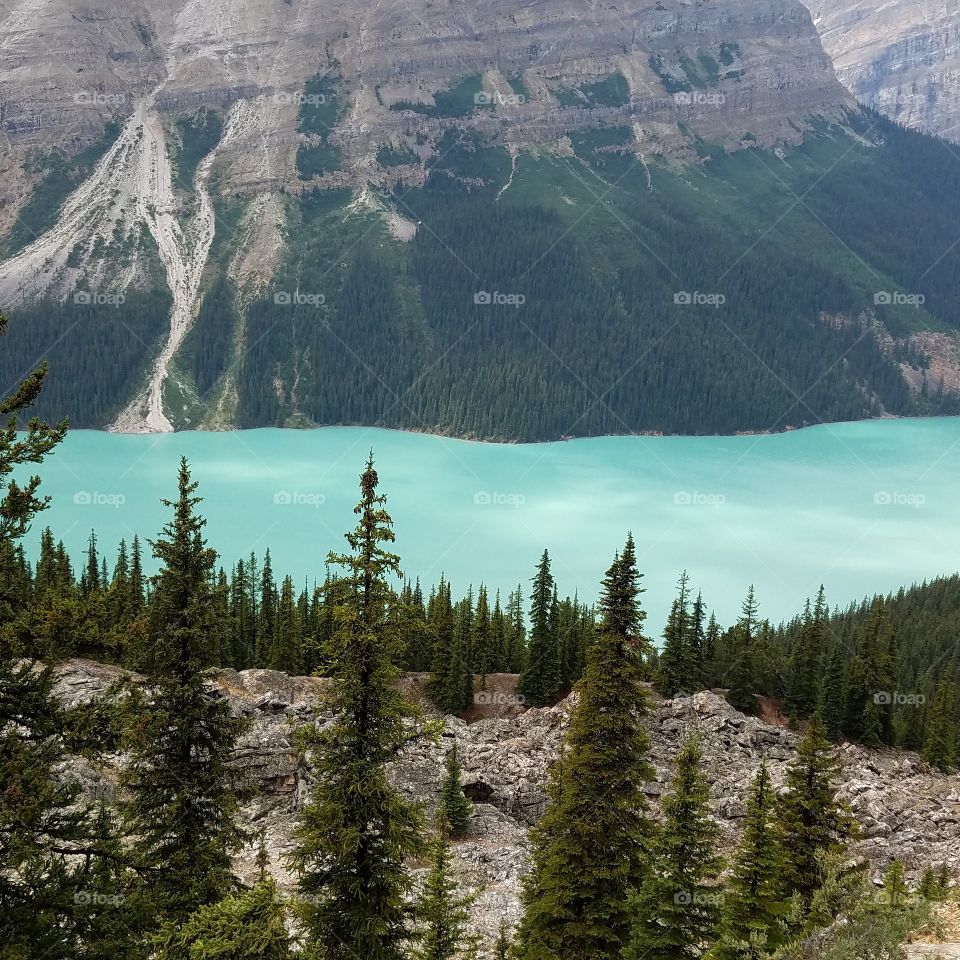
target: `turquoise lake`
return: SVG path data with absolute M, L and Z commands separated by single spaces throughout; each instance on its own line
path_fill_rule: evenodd
M 831 604 L 843 605 L 864 595 L 958 570 L 960 515 L 956 479 L 960 472 L 960 418 L 829 424 L 787 434 L 733 437 L 607 437 L 537 445 L 482 444 L 410 433 L 348 427 L 303 431 L 268 430 L 130 436 L 75 430 L 42 468 L 43 490 L 54 502 L 31 531 L 31 550 L 42 526 L 49 524 L 78 560 L 94 527 L 111 565 L 118 540 L 154 537 L 169 513 L 159 501 L 175 495 L 177 462 L 185 454 L 200 485 L 209 538 L 227 568 L 242 556 L 270 548 L 276 573 L 292 573 L 299 582 L 321 578 L 327 550 L 344 548 L 343 532 L 353 526 L 358 477 L 368 451 L 373 448 L 406 573 L 430 585 L 444 572 L 458 593 L 481 581 L 504 592 L 529 580 L 543 547 L 549 549 L 560 591 L 595 599 L 598 581 L 630 528 L 636 539 L 650 634 L 659 635 L 682 568 L 725 623 L 733 619 L 749 583 L 755 584 L 763 615 L 775 620 L 792 615 L 823 582 Z

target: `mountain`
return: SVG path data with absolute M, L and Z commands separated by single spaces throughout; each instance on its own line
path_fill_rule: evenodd
M 24 2 L 0 4 L 0 121 L 8 146 L 2 159 L 0 298 L 14 319 L 0 359 L 0 375 L 11 381 L 40 355 L 54 368 L 39 412 L 85 426 L 132 430 L 364 423 L 500 440 L 539 440 L 598 433 L 763 431 L 866 416 L 956 412 L 960 387 L 959 251 L 952 245 L 960 200 L 960 165 L 940 141 L 902 130 L 856 104 L 838 81 L 805 7 L 785 0 L 638 0 L 622 5 L 527 4 L 335 6 L 314 0 L 101 5 L 95 12 L 68 0 L 38 6 Z
M 903 124 L 956 141 L 960 139 L 960 12 L 954 4 L 933 0 L 896 0 L 889 2 L 843 0 L 827 3 L 822 0 L 805 0 L 826 50 L 832 60 L 840 80 L 861 102 Z

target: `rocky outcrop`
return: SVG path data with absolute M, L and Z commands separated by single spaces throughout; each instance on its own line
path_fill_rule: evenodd
M 960 7 L 944 0 L 894 0 L 888 3 L 877 0 L 804 0 L 841 81 L 862 103 L 908 126 L 960 141 Z
M 544 811 L 546 773 L 558 754 L 573 700 L 569 697 L 555 707 L 529 710 L 515 717 L 490 717 L 470 723 L 447 717 L 440 743 L 418 743 L 393 771 L 394 782 L 409 796 L 431 805 L 441 782 L 445 751 L 456 740 L 464 772 L 464 790 L 475 801 L 469 836 L 455 846 L 460 882 L 478 894 L 472 915 L 484 941 L 492 944 L 501 916 L 512 922 L 518 915 L 518 896 L 528 854 L 527 832 Z M 864 832 L 854 849 L 878 878 L 894 855 L 903 861 L 910 877 L 932 862 L 960 867 L 960 778 L 931 770 L 914 754 L 890 750 L 871 750 L 848 744 L 841 747 L 844 774 L 840 793 L 849 803 Z M 215 683 L 251 724 L 233 761 L 259 788 L 245 810 L 249 827 L 265 832 L 273 871 L 284 884 L 293 881 L 284 863 L 299 811 L 307 800 L 313 780 L 310 761 L 296 749 L 296 728 L 317 718 L 318 696 L 327 681 L 260 670 L 219 672 Z M 790 731 L 738 713 L 718 695 L 704 691 L 691 697 L 657 702 L 648 720 L 656 778 L 644 788 L 653 805 L 669 783 L 673 759 L 683 738 L 695 730 L 701 737 L 714 800 L 713 811 L 728 847 L 737 840 L 748 785 L 762 757 L 766 757 L 774 782 L 781 785 L 798 738 Z M 74 659 L 59 667 L 58 695 L 71 706 L 101 695 L 121 672 L 115 668 Z M 104 797 L 113 794 L 118 756 L 101 769 L 78 760 L 69 767 L 90 791 Z M 240 874 L 249 879 L 255 872 L 253 848 L 237 861 Z M 410 693 L 421 689 L 422 677 L 408 680 Z

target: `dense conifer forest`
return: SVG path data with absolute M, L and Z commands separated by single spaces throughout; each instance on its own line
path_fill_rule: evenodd
M 45 533 L 37 563 L 29 562 L 19 541 L 43 512 L 42 463 L 66 432 L 36 419 L 15 430 L 45 385 L 42 365 L 0 406 L 0 670 L 0 957 L 198 960 L 304 957 L 308 960 L 438 960 L 493 954 L 518 960 L 763 960 L 803 960 L 814 937 L 822 960 L 850 958 L 868 940 L 883 957 L 951 891 L 950 870 L 931 863 L 914 891 L 895 859 L 879 892 L 846 854 L 857 827 L 838 796 L 837 738 L 920 747 L 930 763 L 951 770 L 958 760 L 957 646 L 952 628 L 960 602 L 956 576 L 831 613 L 821 592 L 786 626 L 766 622 L 751 588 L 737 623 L 722 628 L 684 574 L 662 639 L 646 620 L 633 536 L 613 552 L 595 608 L 560 596 L 547 552 L 532 567 L 531 580 L 500 596 L 486 585 L 455 594 L 451 585 L 402 581 L 387 498 L 372 457 L 362 466 L 354 524 L 320 584 L 301 590 L 273 571 L 268 554 L 222 569 L 204 533 L 203 499 L 185 460 L 171 483 L 168 521 L 153 540 L 120 545 L 108 559 L 94 534 L 76 570 L 52 532 Z M 519 672 L 518 692 L 532 708 L 577 690 L 563 754 L 550 773 L 548 809 L 533 831 L 521 923 L 480 945 L 466 927 L 466 903 L 451 878 L 451 848 L 464 829 L 465 805 L 456 753 L 450 754 L 433 822 L 390 781 L 386 769 L 412 741 L 435 736 L 435 724 L 402 694 L 398 681 L 405 670 L 430 671 L 433 701 L 451 713 L 468 706 L 473 673 Z M 210 667 L 261 665 L 328 676 L 323 707 L 331 722 L 305 728 L 316 776 L 296 828 L 289 862 L 296 884 L 282 892 L 262 865 L 258 881 L 243 885 L 233 871 L 232 854 L 258 842 L 237 816 L 248 787 L 229 773 L 228 760 L 246 724 L 206 682 Z M 683 744 L 656 819 L 643 789 L 650 776 L 646 728 L 651 688 L 667 697 L 719 685 L 742 711 L 764 710 L 774 698 L 803 735 L 781 791 L 775 794 L 762 764 L 750 789 L 743 839 L 725 860 L 709 810 L 710 787 L 696 738 Z M 143 677 L 82 708 L 67 711 L 53 695 L 55 661 L 76 654 L 134 666 Z M 124 753 L 119 806 L 92 801 L 64 771 L 66 756 Z M 143 576 L 143 551 L 150 550 L 159 572 Z M 427 864 L 426 877 L 415 880 L 412 864 Z
M 925 381 L 930 359 L 909 338 L 913 332 L 958 330 L 960 252 L 952 245 L 960 208 L 957 164 L 944 143 L 858 111 L 842 126 L 821 122 L 781 158 L 756 148 L 728 154 L 703 142 L 691 163 L 639 162 L 629 128 L 586 130 L 571 135 L 572 156 L 520 152 L 514 169 L 506 148 L 455 127 L 446 131 L 427 165 L 425 185 L 382 195 L 377 201 L 419 228 L 410 242 L 397 241 L 378 214 L 358 210 L 350 189 L 313 189 L 285 199 L 287 254 L 265 291 L 240 307 L 226 273 L 242 207 L 218 209 L 218 232 L 199 313 L 176 364 L 182 397 L 170 412 L 180 426 L 194 426 L 219 405 L 226 376 L 236 385 L 236 426 L 364 424 L 501 440 L 557 440 L 560 436 L 654 432 L 704 434 L 767 430 L 886 414 L 957 413 L 958 398 Z M 53 362 L 48 387 L 35 409 L 53 422 L 67 415 L 74 427 L 104 426 L 135 393 L 166 329 L 169 300 L 157 278 L 152 292 L 130 293 L 122 304 L 26 304 L 18 308 L 0 367 L 5 382 L 44 356 Z M 122 238 L 103 257 L 126 264 L 131 240 Z M 182 158 L 181 186 L 188 189 L 197 148 Z M 139 253 L 160 277 L 155 249 L 144 239 Z M 911 364 L 920 388 L 908 388 L 899 364 Z M 323 126 L 304 105 L 303 129 Z M 336 108 L 336 97 L 327 89 L 323 110 Z M 300 164 L 321 162 L 311 153 Z

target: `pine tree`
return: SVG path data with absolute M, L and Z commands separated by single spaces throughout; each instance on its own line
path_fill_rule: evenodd
M 524 915 L 516 936 L 516 960 L 597 960 L 619 957 L 628 935 L 630 923 L 629 892 L 640 882 L 651 830 L 642 786 L 654 775 L 647 761 L 648 741 L 642 722 L 647 708 L 642 685 L 642 657 L 650 645 L 641 632 L 645 615 L 638 602 L 640 591 L 633 539 L 629 537 L 623 552 L 613 563 L 604 578 L 599 635 L 589 650 L 585 674 L 577 686 L 579 697 L 571 715 L 564 752 L 550 773 L 547 810 L 532 832 L 532 866 L 523 887 Z
M 294 600 L 293 579 L 287 575 L 283 581 L 279 599 L 276 606 L 275 624 L 272 633 L 272 647 L 270 655 L 270 666 L 274 669 L 296 675 L 300 668 L 301 629 L 298 613 Z
M 273 879 L 262 879 L 249 890 L 230 893 L 217 903 L 202 907 L 181 924 L 167 923 L 154 939 L 152 957 L 156 960 L 286 960 L 294 956 L 285 922 L 285 911 Z
M 929 902 L 936 902 L 939 898 L 938 886 L 936 874 L 931 864 L 924 869 L 918 885 L 917 892 L 918 896 L 922 899 Z
M 526 666 L 519 678 L 517 692 L 528 706 L 544 706 L 553 703 L 560 689 L 559 662 L 555 624 L 551 616 L 554 601 L 555 585 L 550 569 L 549 553 L 544 549 L 533 583 L 530 614 L 531 632 Z
M 177 502 L 163 501 L 174 512 L 159 538 L 151 543 L 161 571 L 154 577 L 149 614 L 148 654 L 145 664 L 149 688 L 145 701 L 134 695 L 129 736 L 130 760 L 121 777 L 128 796 L 123 806 L 126 831 L 134 837 L 133 852 L 144 873 L 145 893 L 157 913 L 181 921 L 199 907 L 217 902 L 232 886 L 231 855 L 245 839 L 237 820 L 240 795 L 227 764 L 246 723 L 232 716 L 227 701 L 208 689 L 207 669 L 211 661 L 210 637 L 215 635 L 211 597 L 211 575 L 216 553 L 203 540 L 204 519 L 195 512 L 200 501 L 185 458 L 179 468 Z
M 743 837 L 735 857 L 725 894 L 722 924 L 718 943 L 710 955 L 712 960 L 762 960 L 771 948 L 778 945 L 778 924 L 784 914 L 778 881 L 778 851 L 771 818 L 777 800 L 764 760 L 754 780 L 746 808 Z
M 776 826 L 780 858 L 779 876 L 785 895 L 799 895 L 801 904 L 807 905 L 822 879 L 819 856 L 840 853 L 855 826 L 845 805 L 836 798 L 834 782 L 840 771 L 839 761 L 826 737 L 821 719 L 816 715 L 810 722 L 806 733 L 798 747 L 797 755 L 788 769 L 785 788 L 777 810 Z
M 873 747 L 892 742 L 892 713 L 891 700 L 895 679 L 892 651 L 893 640 L 883 598 L 876 598 L 868 616 L 857 633 L 854 652 L 849 665 L 846 698 L 847 717 L 844 730 L 852 736 Z
M 742 712 L 749 714 L 754 713 L 756 704 L 754 695 L 757 691 L 757 673 L 754 646 L 757 624 L 757 614 L 758 608 L 753 585 L 750 585 L 747 596 L 743 602 L 741 616 L 731 632 L 731 663 L 727 676 L 728 691 L 727 698 L 731 705 Z
M 472 631 L 470 647 L 471 653 L 471 661 L 470 668 L 472 673 L 484 675 L 492 671 L 493 667 L 492 634 L 488 596 L 485 585 L 481 584 L 479 589 L 476 610 L 472 623 Z
M 527 657 L 527 643 L 526 628 L 523 610 L 523 597 L 521 587 L 518 583 L 516 590 L 511 593 L 508 602 L 507 616 L 510 622 L 510 639 L 507 672 L 521 673 L 526 663 Z
M 471 806 L 463 791 L 461 780 L 461 772 L 456 741 L 455 740 L 451 748 L 446 754 L 445 773 L 440 792 L 440 802 L 452 836 L 458 838 L 465 836 L 469 826 Z
M 434 636 L 433 646 L 434 660 L 427 690 L 432 702 L 444 713 L 455 714 L 463 712 L 473 704 L 473 676 L 467 659 L 468 653 L 464 646 L 463 631 L 457 627 L 452 604 L 450 584 L 441 579 L 430 616 L 429 626 Z
M 944 771 L 950 770 L 956 765 L 958 758 L 957 716 L 958 706 L 957 686 L 952 668 L 947 668 L 941 677 L 928 713 L 922 752 L 923 759 L 928 763 Z
M 678 695 L 688 695 L 700 687 L 700 676 L 699 653 L 695 649 L 695 633 L 689 606 L 689 578 L 685 570 L 678 581 L 678 595 L 673 602 L 663 636 L 664 640 L 658 661 L 657 690 L 666 697 L 674 697 Z
M 786 713 L 795 723 L 811 718 L 818 705 L 817 686 L 822 674 L 827 613 L 824 588 L 821 584 L 813 609 L 807 602 L 799 635 L 789 662 L 789 680 L 784 706 Z
M 946 898 L 949 894 L 952 883 L 952 872 L 948 864 L 944 862 L 940 867 L 937 874 L 937 889 L 941 899 Z
M 449 837 L 449 825 L 441 811 L 435 819 L 435 832 L 431 852 L 431 864 L 417 908 L 420 929 L 418 945 L 413 954 L 415 960 L 450 960 L 458 955 L 466 940 L 465 932 L 469 906 L 473 898 L 459 896 L 451 868 L 451 849 Z
M 300 900 L 296 906 L 309 948 L 327 960 L 403 960 L 411 934 L 410 906 L 406 899 L 412 885 L 404 861 L 422 851 L 420 808 L 406 800 L 387 778 L 386 766 L 415 738 L 420 721 L 418 712 L 405 700 L 397 685 L 399 642 L 387 613 L 392 594 L 386 577 L 399 575 L 399 558 L 383 546 L 394 541 L 392 521 L 385 508 L 386 498 L 376 492 L 379 481 L 371 456 L 360 479 L 361 499 L 355 510 L 359 525 L 345 536 L 352 552 L 328 560 L 347 569 L 334 613 L 335 625 L 329 653 L 331 682 L 321 704 L 333 721 L 310 729 L 304 741 L 313 756 L 316 784 L 296 832 L 296 846 L 290 861 L 299 873 Z
M 654 840 L 651 870 L 634 899 L 635 917 L 629 944 L 623 955 L 624 960 L 686 960 L 701 957 L 716 931 L 722 894 L 716 882 L 723 864 L 715 852 L 720 831 L 709 815 L 709 782 L 701 769 L 702 755 L 699 742 L 692 737 L 686 741 L 678 755 L 670 791 L 663 800 L 663 821 Z
M 884 876 L 884 884 L 888 905 L 892 908 L 899 908 L 905 901 L 909 893 L 905 880 L 903 866 L 900 860 L 895 858 L 891 862 Z
M 841 737 L 845 714 L 845 673 L 844 648 L 838 643 L 829 659 L 827 670 L 820 684 L 817 711 L 823 719 L 825 736 L 832 742 L 838 741 Z

